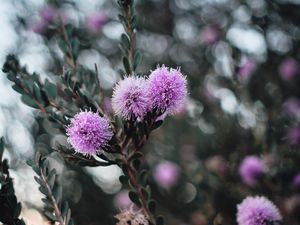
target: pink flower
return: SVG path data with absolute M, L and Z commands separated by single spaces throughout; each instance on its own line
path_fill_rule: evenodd
M 254 197 L 248 197 L 243 200 L 242 203 L 237 206 L 238 210 L 237 215 L 237 219 L 238 225 L 265 225 L 274 224 L 272 225 L 278 224 L 282 219 L 282 217 L 278 209 L 271 201 L 264 197 L 260 196 L 256 196 Z
M 175 185 L 179 177 L 180 170 L 178 166 L 174 163 L 169 161 L 163 161 L 155 167 L 153 176 L 155 180 L 158 184 L 160 186 L 163 188 L 168 189 Z
M 115 218 L 118 219 L 118 223 L 115 225 L 126 225 L 130 224 L 131 225 L 149 225 L 149 222 L 147 218 L 142 212 L 143 211 L 136 211 L 136 212 L 131 209 L 127 209 L 116 215 Z
M 298 74 L 299 70 L 299 66 L 297 62 L 292 58 L 285 58 L 281 63 L 279 67 L 279 73 L 282 79 L 284 80 L 288 80 L 292 79 Z
M 67 129 L 68 142 L 72 145 L 75 151 L 84 154 L 91 155 L 101 151 L 107 145 L 109 140 L 112 138 L 113 134 L 110 127 L 109 122 L 104 118 L 99 116 L 99 114 L 88 111 L 81 111 L 74 116 L 71 120 L 71 122 Z

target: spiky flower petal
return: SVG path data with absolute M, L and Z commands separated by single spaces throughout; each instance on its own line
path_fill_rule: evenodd
M 179 69 L 174 69 L 163 66 L 162 67 L 158 67 L 150 74 L 148 82 L 148 87 L 149 97 L 152 103 L 152 107 L 160 111 L 165 111 L 170 114 L 174 114 L 180 111 L 183 107 L 186 100 L 187 94 L 187 88 L 186 79 L 180 71 Z
M 90 111 L 81 111 L 74 116 L 71 120 L 71 122 L 67 129 L 68 142 L 72 145 L 76 152 L 89 155 L 95 154 L 103 149 L 107 145 L 108 141 L 112 138 L 113 134 L 110 128 L 109 122 L 104 118 L 100 117 L 98 113 L 94 113 Z
M 127 224 L 136 225 L 149 225 L 149 222 L 145 215 L 140 211 L 133 211 L 133 209 L 131 208 L 128 209 L 116 215 L 115 218 L 119 220 L 119 222 L 115 225 L 129 225 Z
M 256 196 L 254 197 L 248 197 L 243 200 L 242 203 L 237 206 L 238 210 L 237 215 L 237 219 L 238 225 L 277 225 L 282 219 L 281 215 L 279 211 L 275 205 L 269 200 L 266 198 L 262 196 Z

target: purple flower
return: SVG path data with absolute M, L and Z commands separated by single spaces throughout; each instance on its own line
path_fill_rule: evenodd
M 295 77 L 295 75 L 297 75 L 299 70 L 299 66 L 297 62 L 292 58 L 285 58 L 281 64 L 280 63 L 279 69 L 279 73 L 282 79 L 287 80 L 289 80 Z
M 250 186 L 251 186 L 255 185 L 258 179 L 263 175 L 265 168 L 264 164 L 262 160 L 256 156 L 248 156 L 246 157 L 245 157 L 241 164 L 239 168 L 239 172 L 243 182 Z
M 102 28 L 105 24 L 107 20 L 106 16 L 102 13 L 99 12 L 89 16 L 86 21 L 86 25 L 87 29 L 93 33 L 98 33 Z
M 300 172 L 298 172 L 294 177 L 293 179 L 292 186 L 296 188 L 300 188 Z
M 175 163 L 168 161 L 164 161 L 157 165 L 154 170 L 154 174 L 153 175 L 155 180 L 158 184 L 160 186 L 163 188 L 168 189 L 176 184 L 177 180 L 178 180 L 180 171 L 178 167 Z
M 186 100 L 187 94 L 187 85 L 186 79 L 182 74 L 179 69 L 174 69 L 163 66 L 162 67 L 158 67 L 150 74 L 148 82 L 148 87 L 149 97 L 152 103 L 152 107 L 160 111 L 165 111 L 170 114 L 174 114 L 181 111 L 184 106 Z
M 237 219 L 238 225 L 263 225 L 276 224 L 282 220 L 282 217 L 278 209 L 271 201 L 266 198 L 262 196 L 256 196 L 254 197 L 248 197 L 243 200 L 242 203 L 237 206 Z
M 42 20 L 41 20 L 39 21 L 38 21 L 34 24 L 33 24 L 31 28 L 33 32 L 38 33 L 36 34 L 41 34 L 45 32 L 49 24 L 47 24 L 49 23 Z
M 291 118 L 300 116 L 300 103 L 299 99 L 295 98 L 289 98 L 283 105 L 283 109 L 288 116 L 291 117 Z
M 114 204 L 116 208 L 121 209 L 128 209 L 132 204 L 131 200 L 129 198 L 128 194 L 128 190 L 123 190 L 119 192 L 114 198 Z
M 293 126 L 289 128 L 287 132 L 287 140 L 290 145 L 296 145 L 300 143 L 300 126 Z
M 67 129 L 68 142 L 72 145 L 76 152 L 89 155 L 95 154 L 103 149 L 107 145 L 109 140 L 112 138 L 113 134 L 110 127 L 109 122 L 104 118 L 99 116 L 98 113 L 94 113 L 90 111 L 81 111 L 74 116 L 71 120 L 71 122 Z
M 144 116 L 149 108 L 149 99 L 147 93 L 147 84 L 144 78 L 129 77 L 125 77 L 125 79 L 119 81 L 114 90 L 112 98 L 112 106 L 115 113 L 119 116 L 125 119 L 135 118 L 139 119 L 143 119 Z
M 256 67 L 256 63 L 253 59 L 249 59 L 240 67 L 239 72 L 240 78 L 243 80 L 248 80 L 250 76 L 251 76 L 254 71 Z
M 40 11 L 40 16 L 42 20 L 47 21 L 49 23 L 51 23 L 53 20 L 58 14 L 57 10 L 54 8 L 50 6 L 48 6 L 44 8 Z

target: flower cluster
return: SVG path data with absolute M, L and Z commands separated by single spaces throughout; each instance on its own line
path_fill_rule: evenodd
M 129 225 L 127 224 L 136 225 L 149 225 L 149 222 L 144 214 L 140 211 L 138 211 L 136 212 L 131 209 L 128 209 L 116 215 L 115 218 L 119 220 L 119 222 L 115 225 Z
M 163 66 L 161 67 L 158 66 L 154 71 L 152 71 L 148 79 L 131 77 L 126 77 L 117 84 L 114 90 L 112 101 L 112 105 L 114 110 L 117 115 L 127 120 L 131 118 L 142 120 L 148 111 L 155 110 L 161 113 L 165 112 L 169 114 L 174 114 L 182 109 L 186 100 L 187 94 L 186 79 L 180 71 L 179 69 L 174 69 Z
M 255 196 L 257 197 L 248 197 L 243 200 L 242 203 L 237 206 L 238 210 L 237 211 L 237 219 L 238 225 L 262 225 L 275 224 L 279 223 L 282 219 L 281 215 L 278 209 L 277 208 L 271 201 L 264 197 L 260 196 Z
M 109 140 L 113 137 L 113 133 L 110 128 L 109 122 L 104 118 L 99 116 L 98 113 L 94 113 L 89 111 L 81 111 L 74 116 L 71 120 L 71 122 L 67 129 L 68 142 L 74 147 L 75 151 L 84 154 L 90 155 L 95 154 L 103 149 L 107 145 Z

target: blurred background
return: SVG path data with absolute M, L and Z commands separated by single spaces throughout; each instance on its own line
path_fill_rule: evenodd
M 143 52 L 143 61 L 137 72 L 147 75 L 159 64 L 180 68 L 187 77 L 189 88 L 189 98 L 185 108 L 178 116 L 166 118 L 162 127 L 153 133 L 145 149 L 145 166 L 151 174 L 149 179 L 155 198 L 159 203 L 159 212 L 165 215 L 167 224 L 181 225 L 236 224 L 236 205 L 249 195 L 265 195 L 277 205 L 284 217 L 284 224 L 300 225 L 300 78 L 299 60 L 300 56 L 300 0 L 136 0 L 136 12 L 138 17 L 137 46 Z M 118 71 L 122 68 L 119 41 L 123 28 L 118 19 L 118 9 L 116 1 L 106 0 L 2 0 L 0 4 L 1 19 L 0 52 L 0 66 L 4 63 L 7 54 L 16 54 L 29 71 L 38 73 L 41 78 L 57 82 L 63 66 L 63 54 L 58 46 L 58 38 L 55 20 L 60 17 L 65 24 L 72 24 L 76 29 L 76 36 L 80 42 L 77 63 L 92 70 L 97 63 L 101 87 L 104 91 L 108 111 L 113 86 L 121 77 Z M 5 155 L 9 160 L 17 196 L 23 205 L 22 215 L 27 224 L 48 224 L 43 216 L 43 204 L 30 167 L 26 165 L 26 159 L 33 157 L 35 151 L 45 151 L 56 142 L 66 143 L 66 136 L 40 118 L 40 114 L 22 103 L 18 94 L 12 90 L 10 81 L 0 71 L 0 124 L 0 135 L 5 137 L 7 148 Z M 80 168 L 69 165 L 54 151 L 50 156 L 52 165 L 58 170 L 60 181 L 64 188 L 64 198 L 70 202 L 75 224 L 89 225 L 114 224 L 113 216 L 121 209 L 129 206 L 130 202 L 118 179 L 122 172 L 117 166 L 89 168 Z

